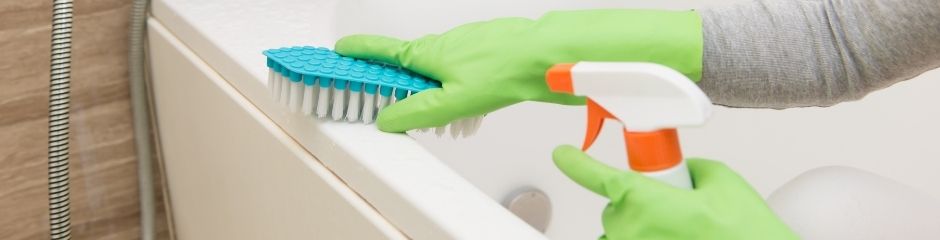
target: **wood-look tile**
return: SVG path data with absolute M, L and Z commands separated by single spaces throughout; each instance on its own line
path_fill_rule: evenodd
M 127 80 L 127 46 L 129 1 L 111 0 L 76 0 L 73 30 L 71 145 L 71 172 L 72 226 L 74 239 L 139 239 L 139 214 L 136 164 Z M 50 1 L 9 0 L 0 2 L 0 52 L 5 55 L 0 61 L 0 96 L 0 167 L 0 204 L 0 239 L 42 239 L 48 236 L 47 162 L 48 91 L 51 8 Z M 158 239 L 169 239 L 164 210 L 161 206 L 158 210 Z
M 51 20 L 52 8 L 52 1 L 9 0 L 4 1 L 0 1 L 0 26 L 0 30 L 29 28 L 37 26 L 48 26 Z
M 38 44 L 50 42 L 50 36 L 51 32 L 49 26 L 0 31 L 0 51 L 4 56 L 0 60 L 0 87 L 0 125 L 9 124 L 15 122 L 47 117 L 50 60 L 49 55 L 50 48 L 49 44 Z M 0 17 L 0 22 L 5 21 Z
M 0 52 L 5 56 L 0 59 L 0 88 L 0 167 L 0 233 L 0 239 L 38 239 L 47 238 L 48 232 L 47 147 L 48 88 L 51 9 L 51 1 L 14 0 L 16 1 L 0 1 Z
M 0 191 L 0 221 L 0 239 L 38 239 L 48 235 L 48 204 L 46 151 L 45 146 L 47 141 L 45 131 L 48 125 L 45 119 L 30 120 L 0 126 L 0 132 L 3 136 L 0 140 L 0 167 Z

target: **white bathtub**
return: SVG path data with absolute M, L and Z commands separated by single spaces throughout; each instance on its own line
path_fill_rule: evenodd
M 381 133 L 371 125 L 316 121 L 291 113 L 271 100 L 265 86 L 266 71 L 261 50 L 292 45 L 330 46 L 341 35 L 365 31 L 412 38 L 426 32 L 439 31 L 459 22 L 503 15 L 535 16 L 546 9 L 604 6 L 695 8 L 696 1 L 548 1 L 536 8 L 487 8 L 458 1 L 440 5 L 413 5 L 421 1 L 344 0 L 246 0 L 206 1 L 156 0 L 153 5 L 149 39 L 156 109 L 176 233 L 182 239 L 370 239 L 374 238 L 461 239 L 595 239 L 601 232 L 599 215 L 605 201 L 569 181 L 554 168 L 549 155 L 554 145 L 578 143 L 583 136 L 583 109 L 536 103 L 523 103 L 488 115 L 477 137 L 456 140 L 420 134 L 410 136 Z M 814 108 L 779 111 L 718 108 L 708 126 L 681 131 L 685 154 L 723 160 L 747 178 L 765 196 L 803 171 L 825 165 L 856 166 L 891 178 L 940 198 L 940 188 L 936 188 L 939 148 L 934 147 L 940 128 L 940 109 L 927 104 L 940 102 L 940 75 L 936 71 L 871 95 L 864 100 L 825 109 Z M 517 190 L 535 188 L 545 192 L 551 201 L 551 221 L 544 236 L 501 206 Z M 625 167 L 622 145 L 614 127 L 608 127 L 590 153 L 612 165 Z

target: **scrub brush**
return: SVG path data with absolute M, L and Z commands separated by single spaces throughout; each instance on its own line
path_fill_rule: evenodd
M 268 87 L 275 101 L 285 105 L 293 112 L 319 118 L 327 118 L 336 121 L 361 122 L 367 124 L 374 122 L 377 113 L 385 107 L 426 89 L 442 87 L 440 82 L 431 80 L 399 67 L 382 63 L 344 57 L 326 48 L 306 46 L 298 46 L 266 50 L 262 53 L 267 56 L 268 78 Z M 474 135 L 481 124 L 482 116 L 453 121 L 448 125 L 432 129 L 439 136 L 443 136 L 449 127 L 452 137 Z M 430 129 L 418 129 L 422 132 L 432 131 Z

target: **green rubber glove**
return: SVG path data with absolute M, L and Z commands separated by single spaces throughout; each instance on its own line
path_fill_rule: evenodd
M 400 132 L 416 128 L 441 126 L 457 119 L 482 115 L 509 105 L 528 100 L 565 104 L 584 104 L 584 98 L 550 92 L 544 80 L 545 71 L 554 64 L 584 61 L 638 61 L 659 63 L 670 67 L 695 80 L 700 79 L 702 64 L 702 41 L 701 18 L 693 11 L 624 10 L 553 11 L 536 20 L 521 18 L 509 18 L 466 24 L 439 35 L 429 35 L 413 41 L 405 41 L 381 36 L 359 35 L 345 37 L 336 43 L 335 50 L 340 54 L 352 57 L 376 60 L 398 65 L 442 82 L 443 89 L 427 90 L 383 110 L 378 116 L 377 125 L 383 131 Z
M 610 199 L 602 217 L 605 234 L 601 239 L 721 239 L 725 240 L 744 239 L 799 239 L 796 235 L 771 211 L 759 195 L 737 174 L 720 162 L 700 159 L 688 159 L 687 163 L 695 186 L 695 190 L 679 189 L 637 173 L 615 169 L 595 160 L 577 148 L 570 146 L 559 146 L 553 153 L 555 164 L 570 178 L 585 188 Z

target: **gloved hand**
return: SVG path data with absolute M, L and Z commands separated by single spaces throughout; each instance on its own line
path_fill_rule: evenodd
M 427 90 L 388 107 L 378 115 L 377 126 L 383 131 L 400 132 L 416 128 L 441 126 L 457 119 L 482 115 L 506 106 L 528 100 L 567 104 L 584 104 L 584 98 L 550 92 L 544 80 L 545 71 L 555 64 L 582 61 L 638 61 L 658 63 L 668 66 L 695 80 L 700 79 L 702 64 L 702 43 L 701 20 L 697 13 L 688 11 L 629 10 L 588 10 L 582 11 L 551 12 L 536 20 L 521 18 L 506 18 L 463 25 L 440 35 L 429 35 L 413 41 L 406 41 L 380 36 L 356 35 L 343 38 L 336 43 L 335 50 L 340 54 L 352 57 L 376 60 L 398 65 L 442 82 L 443 89 Z
M 738 175 L 720 162 L 700 159 L 688 159 L 687 163 L 695 186 L 694 190 L 676 188 L 635 172 L 623 171 L 608 166 L 595 160 L 577 148 L 570 146 L 562 146 L 555 149 L 553 156 L 555 164 L 570 178 L 582 186 L 611 200 L 601 215 L 605 232 L 601 239 L 722 239 L 726 240 L 743 239 L 799 239 L 796 235 L 771 211 L 759 195 Z

